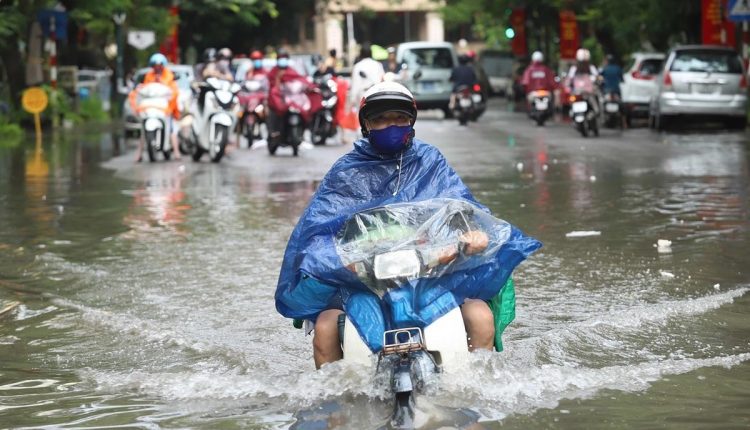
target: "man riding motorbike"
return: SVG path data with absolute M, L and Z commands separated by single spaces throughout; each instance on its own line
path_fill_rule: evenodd
M 555 74 L 549 67 L 544 64 L 544 56 L 541 51 L 536 51 L 532 54 L 531 63 L 525 70 L 522 76 L 521 81 L 529 103 L 533 91 L 544 90 L 551 92 L 556 88 Z
M 298 81 L 304 84 L 305 91 L 309 90 L 309 83 L 306 78 L 297 72 L 294 68 L 290 67 L 289 53 L 283 49 L 277 50 L 277 63 L 268 73 L 269 88 L 268 99 L 268 110 L 266 120 L 269 135 L 269 139 L 278 139 L 282 137 L 283 118 L 286 108 L 282 91 L 282 84 L 293 81 Z
M 202 72 L 202 76 L 204 80 L 209 77 L 215 77 L 233 82 L 233 75 L 231 71 L 231 63 L 232 53 L 229 48 L 221 48 L 216 55 L 216 61 L 210 62 L 206 64 Z
M 473 67 L 469 64 L 471 58 L 467 55 L 462 55 L 458 57 L 459 65 L 453 68 L 449 80 L 453 85 L 452 92 L 449 104 L 450 111 L 454 109 L 456 101 L 456 93 L 459 88 L 464 87 L 472 88 L 477 81 L 477 77 Z
M 247 71 L 245 75 L 245 80 L 250 80 L 259 78 L 263 77 L 267 77 L 268 73 L 263 67 L 263 61 L 264 57 L 263 53 L 259 50 L 253 50 L 250 55 L 251 63 L 251 67 Z
M 390 203 L 416 201 L 439 197 L 462 199 L 479 205 L 465 185 L 436 148 L 415 138 L 413 127 L 417 117 L 416 100 L 402 84 L 386 80 L 371 87 L 364 95 L 360 103 L 359 118 L 363 137 L 354 143 L 354 149 L 337 161 L 323 180 L 292 234 L 287 246 L 275 296 L 277 310 L 286 317 L 314 321 L 313 351 L 316 368 L 343 357 L 338 327 L 340 318 L 347 306 L 346 285 L 315 270 L 320 265 L 333 265 L 340 261 L 330 247 L 331 237 L 345 222 L 349 214 Z M 468 336 L 470 350 L 491 349 L 496 344 L 494 315 L 486 301 L 456 292 L 451 300 L 460 307 Z M 466 254 L 478 253 L 487 247 L 487 234 L 473 229 L 462 236 Z M 352 276 L 346 268 L 337 269 L 337 275 Z M 534 240 L 535 250 L 539 244 Z
M 591 55 L 589 49 L 581 48 L 576 51 L 576 62 L 569 70 L 567 77 L 569 86 L 573 91 L 574 78 L 581 78 L 589 80 L 592 84 L 596 82 L 599 74 L 597 68 L 591 64 Z M 600 108 L 600 101 L 597 92 L 589 95 L 593 99 L 591 104 L 593 110 L 598 116 Z
M 170 118 L 171 122 L 170 128 L 171 130 L 170 139 L 174 157 L 176 160 L 180 160 L 180 153 L 178 149 L 178 141 L 177 136 L 178 128 L 175 119 L 180 120 L 180 113 L 178 103 L 178 97 L 179 91 L 175 81 L 173 72 L 167 68 L 168 60 L 162 53 L 155 53 L 149 59 L 149 65 L 151 68 L 144 77 L 142 84 L 155 83 L 160 83 L 169 86 L 172 90 L 172 97 L 169 102 L 169 110 L 171 114 Z M 141 162 L 144 145 L 144 136 L 142 132 L 138 142 L 136 154 L 136 162 Z M 137 93 L 137 88 L 128 95 L 132 105 Z

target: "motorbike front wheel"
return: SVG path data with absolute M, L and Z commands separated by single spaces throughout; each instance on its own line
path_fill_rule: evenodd
M 313 120 L 313 125 L 310 130 L 311 131 L 312 143 L 317 146 L 325 145 L 327 139 L 331 134 L 331 126 L 325 119 L 324 115 L 319 115 L 314 116 L 316 117 Z
M 209 153 L 211 161 L 215 163 L 219 162 L 224 155 L 227 143 L 228 142 L 229 128 L 225 126 L 217 126 L 216 133 L 216 140 L 210 144 L 209 149 Z
M 156 151 L 155 147 L 156 145 L 157 131 L 146 131 L 145 134 L 145 144 L 147 151 L 148 157 L 150 162 L 156 162 Z

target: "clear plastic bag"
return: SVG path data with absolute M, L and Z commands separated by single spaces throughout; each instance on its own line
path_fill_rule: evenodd
M 458 270 L 474 268 L 492 260 L 511 234 L 511 224 L 494 217 L 469 201 L 439 198 L 416 202 L 392 204 L 357 213 L 350 217 L 335 237 L 336 248 L 343 264 L 350 270 L 372 291 L 381 298 L 390 289 L 421 278 L 437 278 Z

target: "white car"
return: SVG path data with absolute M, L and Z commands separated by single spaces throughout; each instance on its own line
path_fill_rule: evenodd
M 181 114 L 189 110 L 193 95 L 190 86 L 194 79 L 194 66 L 177 64 L 169 64 L 167 67 L 172 71 L 179 90 L 178 99 L 178 104 Z M 128 98 L 126 97 L 123 107 L 123 118 L 126 134 L 139 135 L 142 124 L 132 111 Z M 137 71 L 133 78 L 134 87 L 142 82 L 146 74 L 150 69 L 150 67 L 145 67 Z
M 624 83 L 621 83 L 621 93 L 624 110 L 628 123 L 629 124 L 632 117 L 648 117 L 649 113 L 649 107 L 651 100 L 657 93 L 657 83 L 656 78 L 662 68 L 665 59 L 665 55 L 661 53 L 645 53 L 637 52 L 632 54 L 629 65 L 623 74 Z

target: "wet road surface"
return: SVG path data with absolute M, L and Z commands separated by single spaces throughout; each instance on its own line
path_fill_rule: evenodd
M 373 388 L 371 374 L 338 363 L 313 372 L 311 341 L 273 310 L 273 294 L 286 239 L 326 170 L 349 146 L 307 147 L 297 159 L 281 149 L 279 157 L 269 158 L 264 148 L 237 150 L 219 164 L 183 162 L 133 164 L 132 148 L 107 131 L 48 136 L 39 152 L 31 141 L 0 152 L 0 303 L 19 302 L 18 308 L 0 317 L 0 428 L 376 428 L 385 423 L 391 408 L 383 393 Z M 495 101 L 492 110 L 465 129 L 430 112 L 420 114 L 416 136 L 438 146 L 478 198 L 500 216 L 543 241 L 546 246 L 516 270 L 518 304 L 516 320 L 506 331 L 503 354 L 475 353 L 464 375 L 445 375 L 437 391 L 420 401 L 419 423 L 425 428 L 635 428 L 747 428 L 750 424 L 750 320 L 748 235 L 750 218 L 747 135 L 706 127 L 671 133 L 656 133 L 643 128 L 621 131 L 604 130 L 599 138 L 582 139 L 569 124 L 553 123 L 539 129 L 526 117 Z M 659 239 L 672 241 L 669 250 L 656 248 Z

